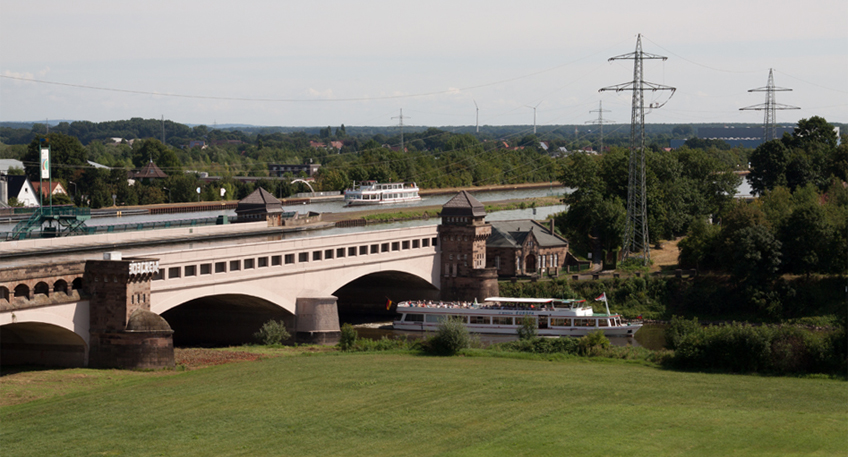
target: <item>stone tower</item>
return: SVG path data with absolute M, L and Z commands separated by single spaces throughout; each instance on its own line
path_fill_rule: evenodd
M 442 300 L 483 301 L 486 297 L 498 296 L 497 268 L 486 268 L 486 240 L 491 234 L 491 225 L 485 222 L 485 209 L 482 203 L 465 191 L 462 191 L 444 205 L 441 214 L 442 221 L 438 229 L 441 251 Z
M 111 253 L 110 260 L 96 261 L 90 260 L 86 262 L 83 280 L 85 291 L 89 298 L 90 343 L 89 367 L 142 368 L 161 368 L 174 366 L 173 330 L 163 318 L 150 311 L 150 279 L 159 269 L 157 259 L 122 259 L 118 253 Z

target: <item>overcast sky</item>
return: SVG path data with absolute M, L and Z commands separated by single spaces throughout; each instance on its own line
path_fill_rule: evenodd
M 601 88 L 633 80 L 633 60 L 607 62 L 610 57 L 634 52 L 637 34 L 643 34 L 643 52 L 666 56 L 668 61 L 644 61 L 644 80 L 678 88 L 669 101 L 668 92 L 646 93 L 646 103 L 668 103 L 646 116 L 649 123 L 763 122 L 763 111 L 738 111 L 742 107 L 765 103 L 765 93 L 747 91 L 765 86 L 772 67 L 776 86 L 794 89 L 776 94 L 777 102 L 803 109 L 777 112 L 777 121 L 789 123 L 818 114 L 833 122 L 848 122 L 848 4 L 845 0 L 771 1 L 748 0 L 680 1 L 433 1 L 216 1 L 212 0 L 76 1 L 0 0 L 0 121 L 66 119 L 98 121 L 161 117 L 183 123 L 212 125 L 230 123 L 291 126 L 396 126 L 401 108 L 405 124 L 435 126 L 474 125 L 477 102 L 480 125 L 532 124 L 534 105 L 538 124 L 580 124 L 597 118 L 598 103 L 603 101 L 604 118 L 625 124 L 630 122 L 631 92 L 597 92 Z

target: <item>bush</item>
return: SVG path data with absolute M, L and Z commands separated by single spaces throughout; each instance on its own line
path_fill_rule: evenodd
M 357 343 L 358 333 L 350 323 L 346 323 L 342 325 L 341 330 L 340 339 L 338 345 L 340 349 L 344 351 L 348 351 L 353 349 Z
M 453 355 L 461 350 L 469 347 L 471 340 L 468 331 L 461 319 L 450 318 L 440 322 L 436 335 L 429 340 L 429 349 L 436 354 L 445 355 Z
M 290 338 L 291 336 L 287 331 L 284 323 L 281 321 L 270 320 L 263 325 L 258 332 L 254 333 L 254 337 L 264 345 L 279 345 L 282 341 Z
M 522 320 L 522 325 L 517 330 L 518 336 L 520 340 L 533 340 L 537 338 L 537 328 L 536 319 L 529 315 L 525 315 Z
M 587 334 L 578 340 L 578 348 L 580 353 L 584 355 L 601 355 L 610 347 L 611 343 L 602 330 L 597 330 Z
M 697 318 L 690 320 L 677 316 L 672 316 L 672 318 L 664 333 L 665 339 L 665 344 L 668 349 L 675 349 L 683 338 L 687 335 L 700 330 L 701 328 Z
M 361 352 L 384 351 L 400 349 L 412 349 L 416 343 L 405 338 L 406 337 L 395 339 L 384 336 L 378 340 L 372 340 L 368 339 L 358 340 L 354 346 L 349 350 Z

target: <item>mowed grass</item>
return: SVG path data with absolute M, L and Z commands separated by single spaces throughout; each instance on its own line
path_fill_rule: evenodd
M 44 399 L 0 408 L 0 453 L 5 456 L 86 455 L 166 456 L 271 455 L 279 456 L 372 455 L 424 456 L 520 455 L 533 456 L 596 455 L 846 455 L 848 451 L 848 390 L 844 381 L 674 372 L 621 361 L 590 361 L 575 358 L 555 361 L 513 357 L 434 357 L 385 353 L 340 354 L 331 353 L 263 359 L 159 376 L 140 376 Z

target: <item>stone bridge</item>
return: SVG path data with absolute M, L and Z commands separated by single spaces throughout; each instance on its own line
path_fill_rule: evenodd
M 321 341 L 338 333 L 338 313 L 355 309 L 385 312 L 385 302 L 416 298 L 438 298 L 440 287 L 440 255 L 436 225 L 411 228 L 369 231 L 340 235 L 286 239 L 273 235 L 256 242 L 255 238 L 210 242 L 157 243 L 147 248 L 135 246 L 124 253 L 124 259 L 111 264 L 102 260 L 102 251 L 63 261 L 33 257 L 23 265 L 0 269 L 0 339 L 3 364 L 25 363 L 76 366 L 87 366 L 92 352 L 102 355 L 105 327 L 119 329 L 127 339 L 142 327 L 129 329 L 134 311 L 148 311 L 167 320 L 177 344 L 228 344 L 248 341 L 261 324 L 272 318 L 283 320 L 300 341 Z M 184 237 L 186 229 L 157 230 L 159 236 Z M 133 270 L 144 262 L 158 262 L 158 269 L 149 273 Z M 150 337 L 142 344 L 157 345 L 159 340 Z M 75 243 L 78 238 L 62 238 L 63 243 Z M 109 344 L 125 344 L 116 340 Z M 110 245 L 121 245 L 113 240 Z

